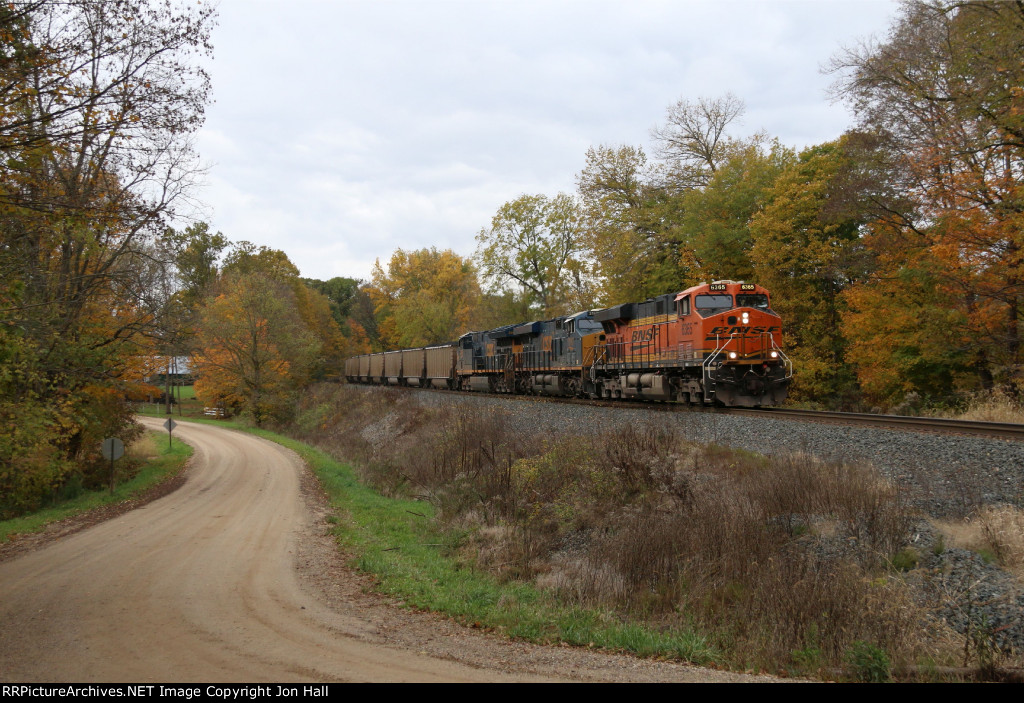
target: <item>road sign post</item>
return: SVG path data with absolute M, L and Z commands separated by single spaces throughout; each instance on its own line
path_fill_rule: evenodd
M 124 452 L 124 445 L 121 439 L 115 438 L 108 438 L 103 441 L 101 449 L 103 457 L 109 459 L 111 463 L 110 476 L 110 493 L 113 494 L 115 485 L 115 473 L 114 462 L 123 456 Z
M 172 434 L 173 430 L 177 424 L 172 418 L 168 417 L 166 421 L 163 426 L 166 428 L 169 434 L 169 438 L 168 443 L 169 449 L 171 448 Z

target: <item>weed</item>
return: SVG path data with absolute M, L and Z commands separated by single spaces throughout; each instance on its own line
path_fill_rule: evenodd
M 852 670 L 854 678 L 858 681 L 868 683 L 883 683 L 891 680 L 891 662 L 885 650 L 871 643 L 864 641 L 856 641 L 851 646 L 847 655 L 847 660 Z
M 998 559 L 996 551 L 989 547 L 978 547 L 975 551 L 985 564 L 994 564 L 998 562 Z
M 898 571 L 910 571 L 918 566 L 920 559 L 920 553 L 915 549 L 911 547 L 905 547 L 900 550 L 892 557 L 891 562 L 893 568 Z

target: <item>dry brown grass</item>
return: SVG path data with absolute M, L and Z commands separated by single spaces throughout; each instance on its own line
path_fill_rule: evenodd
M 966 409 L 960 412 L 946 414 L 956 419 L 986 422 L 995 422 L 1024 424 L 1024 404 L 1019 397 L 1013 397 L 1000 390 L 975 393 L 967 400 Z
M 1001 565 L 1019 577 L 1024 579 L 1024 512 L 1020 508 L 1005 506 L 987 506 L 975 511 L 969 518 L 959 521 L 934 521 L 934 526 L 943 536 L 944 544 L 949 547 L 957 547 L 989 555 Z
M 141 462 L 149 461 L 157 457 L 160 453 L 154 438 L 150 433 L 146 432 L 128 446 L 125 452 L 128 457 L 136 461 Z M 166 446 L 166 441 L 163 445 Z
M 464 404 L 427 408 L 410 403 L 400 393 L 341 387 L 312 396 L 300 412 L 308 441 L 363 465 L 365 478 L 385 492 L 423 498 L 438 507 L 439 519 L 463 535 L 462 556 L 504 579 L 529 579 L 560 594 L 567 602 L 611 608 L 657 624 L 699 626 L 739 665 L 805 671 L 843 664 L 847 650 L 859 640 L 885 649 L 896 664 L 910 662 L 930 645 L 915 634 L 922 616 L 904 584 L 888 569 L 892 555 L 905 543 L 911 518 L 900 494 L 868 467 L 845 463 L 828 463 L 798 455 L 769 458 L 691 443 L 660 429 L 630 427 L 598 437 L 516 437 L 507 428 L 504 416 Z

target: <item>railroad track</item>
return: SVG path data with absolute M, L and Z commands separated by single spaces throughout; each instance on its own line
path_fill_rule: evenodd
M 552 396 L 535 396 L 483 393 L 473 393 L 468 395 L 522 400 L 528 402 L 552 402 L 570 404 L 581 404 L 592 407 L 640 407 L 663 412 L 692 412 L 757 416 L 851 426 L 867 426 L 891 429 L 949 434 L 961 434 L 1024 441 L 1024 425 L 1019 424 L 861 413 L 836 412 L 781 408 L 729 408 L 709 406 L 693 406 L 682 404 L 651 401 L 617 400 L 593 400 Z M 466 393 L 455 391 L 432 391 L 459 397 L 467 397 Z
M 803 410 L 780 408 L 754 410 L 744 409 L 726 409 L 730 413 L 760 415 L 806 421 L 811 421 L 854 426 L 870 426 L 897 429 L 934 432 L 946 434 L 961 434 L 1011 439 L 1020 441 L 1024 440 L 1024 425 L 1019 424 L 904 416 Z

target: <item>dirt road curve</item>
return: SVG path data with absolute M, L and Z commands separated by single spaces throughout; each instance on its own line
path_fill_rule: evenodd
M 181 423 L 175 432 L 197 450 L 184 487 L 141 508 L 0 564 L 0 681 L 246 681 L 522 681 L 550 679 L 640 681 L 722 681 L 743 679 L 737 675 L 572 649 L 530 646 L 474 633 L 436 616 L 410 613 L 363 592 L 364 581 L 338 558 L 323 528 L 323 509 L 298 456 L 276 444 L 248 435 L 208 426 Z M 158 429 L 159 421 L 145 420 L 146 424 Z

